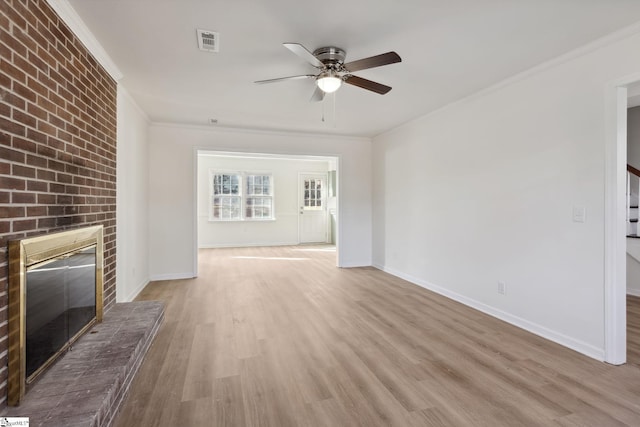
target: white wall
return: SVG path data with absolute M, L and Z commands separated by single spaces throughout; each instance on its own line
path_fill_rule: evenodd
M 627 109 L 627 163 L 633 166 L 637 169 L 640 169 L 640 107 L 636 107 Z
M 305 172 L 314 172 L 327 173 L 329 166 L 328 161 L 315 161 L 296 159 L 270 158 L 247 158 L 214 156 L 205 153 L 198 156 L 198 244 L 199 248 L 269 245 L 290 245 L 298 243 L 298 174 Z M 274 193 L 274 211 L 275 221 L 209 221 L 209 205 L 210 201 L 209 170 L 220 171 L 255 172 L 272 174 Z
M 150 142 L 149 221 L 150 277 L 155 280 L 185 277 L 192 277 L 196 269 L 196 229 L 195 183 L 196 149 L 303 155 L 336 156 L 340 158 L 339 170 L 340 176 L 339 189 L 342 199 L 339 208 L 340 227 L 339 234 L 339 263 L 343 267 L 371 265 L 371 144 L 369 139 L 267 132 L 227 130 L 222 128 L 192 127 L 152 124 L 149 132 Z
M 509 321 L 598 359 L 604 358 L 604 290 L 605 96 L 607 83 L 640 70 L 640 35 L 631 35 L 567 56 L 430 115 L 423 117 L 373 139 L 374 187 L 374 244 L 373 259 L 374 265 Z M 574 206 L 586 208 L 586 222 L 580 223 L 572 220 Z M 506 284 L 506 296 L 497 293 L 499 280 Z
M 627 241 L 626 269 L 627 275 L 626 274 L 627 286 L 627 294 L 638 296 L 640 296 L 640 239 L 628 238 Z
M 119 85 L 117 104 L 117 190 L 116 201 L 117 205 L 116 218 L 117 226 L 116 245 L 116 298 L 118 302 L 131 301 L 149 281 L 148 244 L 148 229 L 147 225 L 148 209 L 148 119 L 123 88 Z

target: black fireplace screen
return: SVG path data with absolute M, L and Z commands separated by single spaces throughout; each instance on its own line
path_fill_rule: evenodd
M 55 355 L 89 323 L 96 318 L 96 245 L 71 253 L 29 268 L 26 274 L 26 372 L 27 383 L 36 371 Z

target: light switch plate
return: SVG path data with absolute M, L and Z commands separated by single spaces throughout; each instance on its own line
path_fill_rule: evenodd
M 586 210 L 584 206 L 573 206 L 573 222 L 584 223 L 586 219 Z

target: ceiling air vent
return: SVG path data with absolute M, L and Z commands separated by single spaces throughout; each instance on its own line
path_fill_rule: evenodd
M 197 29 L 198 45 L 200 50 L 210 52 L 219 52 L 219 33 L 207 30 Z

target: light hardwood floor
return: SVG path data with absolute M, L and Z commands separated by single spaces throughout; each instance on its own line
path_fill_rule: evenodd
M 116 426 L 276 426 L 416 426 L 640 426 L 640 298 L 629 298 L 629 364 L 617 368 L 601 363 L 372 268 L 335 269 L 335 254 L 326 247 L 303 247 L 201 250 L 199 279 L 149 283 L 138 299 L 165 301 L 166 319 L 133 384 Z
M 627 362 L 640 368 L 640 297 L 628 296 L 627 301 Z

